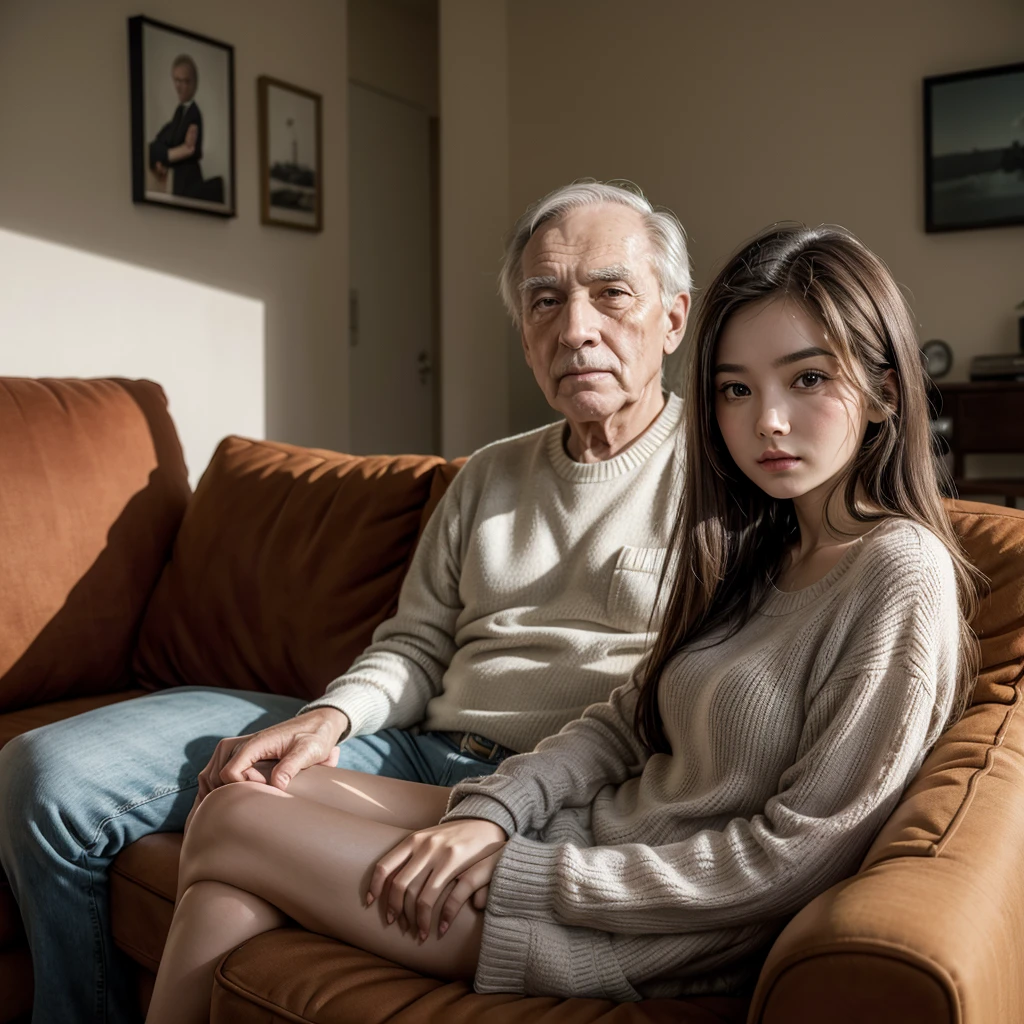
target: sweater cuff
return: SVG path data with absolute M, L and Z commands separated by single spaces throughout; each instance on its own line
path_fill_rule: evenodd
M 456 806 L 441 818 L 440 824 L 460 819 L 471 818 L 482 819 L 490 821 L 502 828 L 509 837 L 513 836 L 516 832 L 516 822 L 505 806 L 499 801 L 483 794 L 475 794 L 467 797 L 458 802 Z
M 301 714 L 322 707 L 331 707 L 344 713 L 349 718 L 350 728 L 345 738 L 379 731 L 386 722 L 386 709 L 382 715 L 382 693 L 377 687 L 364 683 L 352 681 L 340 685 L 330 690 L 323 696 L 304 706 L 297 714 Z
M 497 915 L 517 917 L 547 922 L 552 921 L 554 896 L 558 882 L 557 872 L 562 856 L 562 846 L 528 839 L 520 835 L 512 835 L 503 850 L 490 884 L 487 909 Z
M 480 993 L 526 993 L 525 978 L 529 960 L 532 933 L 530 922 L 513 918 L 496 917 L 489 912 L 485 914 L 479 959 L 473 986 Z
M 637 1001 L 641 997 L 627 979 L 615 953 L 610 935 L 596 931 L 491 914 L 489 901 L 485 917 L 479 958 L 474 983 L 475 990 L 482 993 L 510 992 L 538 996 L 607 998 L 619 1002 Z

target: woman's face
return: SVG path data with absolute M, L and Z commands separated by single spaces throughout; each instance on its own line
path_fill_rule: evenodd
M 715 407 L 718 424 L 729 451 L 738 468 L 763 491 L 777 499 L 825 498 L 835 479 L 845 471 L 863 442 L 868 422 L 881 420 L 881 413 L 870 408 L 858 391 L 843 380 L 832 346 L 816 323 L 795 303 L 782 297 L 772 297 L 741 309 L 728 320 L 718 342 L 714 360 Z

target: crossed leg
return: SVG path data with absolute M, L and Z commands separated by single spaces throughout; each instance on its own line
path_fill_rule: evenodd
M 414 934 L 385 924 L 382 899 L 367 908 L 365 895 L 374 863 L 412 830 L 435 825 L 445 811 L 447 789 L 335 769 L 313 767 L 299 774 L 285 793 L 258 783 L 230 784 L 209 794 L 193 818 L 182 851 L 178 900 L 147 1019 L 150 1024 L 206 1024 L 215 967 L 224 954 L 255 935 L 293 921 L 312 931 L 333 937 L 438 977 L 469 978 L 475 973 L 483 916 L 467 903 L 443 937 L 437 938 L 436 919 L 427 940 L 421 943 Z

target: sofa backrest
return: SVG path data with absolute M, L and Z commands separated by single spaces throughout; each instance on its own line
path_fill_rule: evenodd
M 1024 668 L 1024 511 L 970 502 L 946 502 L 951 521 L 969 559 L 989 580 L 988 592 L 972 624 L 980 640 L 982 663 L 973 703 L 1012 703 Z
M 943 843 L 948 842 L 970 801 L 979 776 L 991 770 L 993 753 L 1002 745 L 1006 728 L 1016 712 L 1024 679 L 1024 511 L 967 502 L 948 502 L 948 508 L 955 530 L 972 562 L 989 578 L 990 588 L 972 624 L 980 639 L 982 662 L 972 706 L 961 719 L 943 734 L 898 806 L 881 831 L 866 858 L 865 867 L 899 856 L 934 856 Z
M 147 610 L 133 664 L 140 685 L 153 689 L 179 685 L 217 686 L 277 693 L 311 699 L 321 695 L 329 682 L 344 671 L 369 642 L 375 627 L 393 612 L 415 542 L 448 477 L 434 472 L 447 464 L 436 456 L 363 457 L 229 436 L 219 446 L 187 510 L 172 553 Z
M 0 713 L 68 697 L 105 693 L 125 688 L 131 682 L 128 667 L 141 617 L 169 552 L 189 496 L 187 474 L 178 438 L 161 387 L 145 380 L 60 380 L 0 378 Z

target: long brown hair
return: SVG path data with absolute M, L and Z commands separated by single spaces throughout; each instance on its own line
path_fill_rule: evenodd
M 728 320 L 740 309 L 772 297 L 784 297 L 798 304 L 829 338 L 844 378 L 871 405 L 886 412 L 881 423 L 871 423 L 847 474 L 835 486 L 843 486 L 846 506 L 855 521 L 866 523 L 890 517 L 903 517 L 927 527 L 943 541 L 953 560 L 961 615 L 957 686 L 951 721 L 959 717 L 969 704 L 979 664 L 978 642 L 968 623 L 977 607 L 981 577 L 964 556 L 941 501 L 940 478 L 944 471 L 932 453 L 925 375 L 911 312 L 883 261 L 842 227 L 775 226 L 761 233 L 735 253 L 708 288 L 696 318 L 694 339 L 687 351 L 683 396 L 686 461 L 681 506 L 670 536 L 661 589 L 671 585 L 657 639 L 643 667 L 635 720 L 636 733 L 652 753 L 671 751 L 658 708 L 658 686 L 667 663 L 685 647 L 724 627 L 724 636 L 734 635 L 760 607 L 781 569 L 787 547 L 799 537 L 793 501 L 771 498 L 737 468 L 719 430 L 715 409 L 714 364 L 717 343 Z M 856 506 L 858 485 L 867 497 L 870 512 Z

